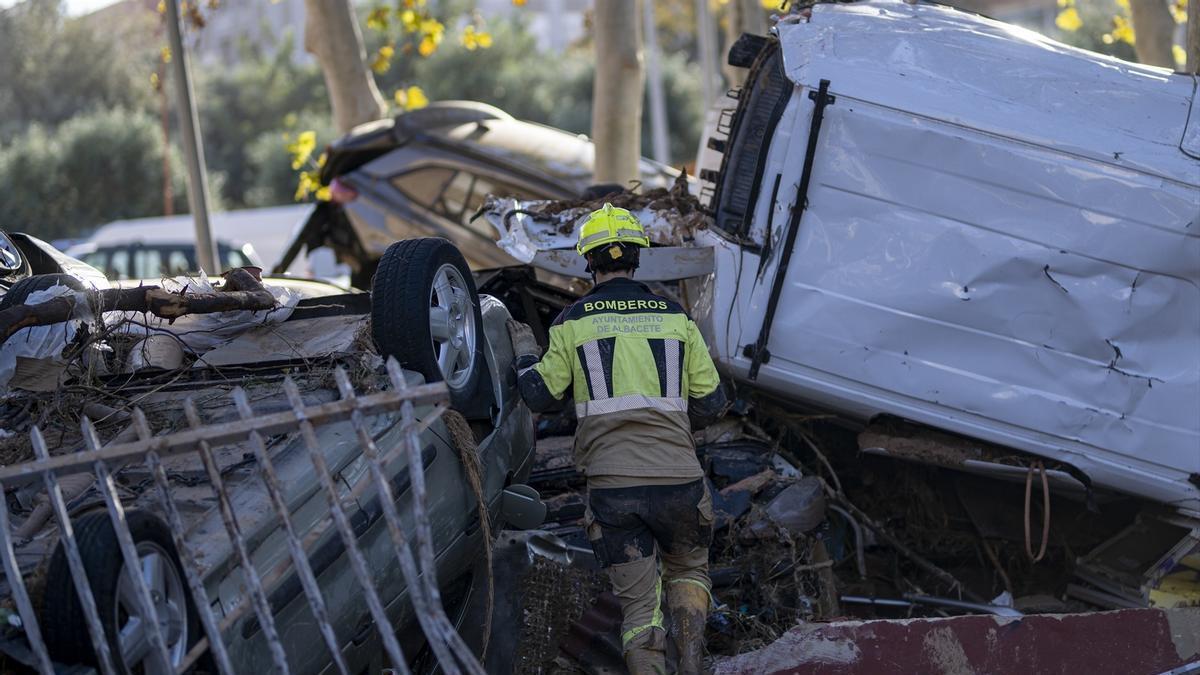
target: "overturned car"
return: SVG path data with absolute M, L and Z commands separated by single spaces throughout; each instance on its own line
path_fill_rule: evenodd
M 12 354 L 0 407 L 5 505 L 0 510 L 0 553 L 4 566 L 5 630 L 0 646 L 7 659 L 47 674 L 80 662 L 104 673 L 181 672 L 194 665 L 220 672 L 368 672 L 432 660 L 480 673 L 475 651 L 457 632 L 469 596 L 489 592 L 480 564 L 494 530 L 540 523 L 538 495 L 520 484 L 529 471 L 534 427 L 508 373 L 512 352 L 503 304 L 477 291 L 462 255 L 445 239 L 416 239 L 396 243 L 383 255 L 372 293 L 348 293 L 322 282 L 257 277 L 258 269 L 232 269 L 220 285 L 186 278 L 133 287 L 94 289 L 66 270 L 19 279 L 0 297 L 1 364 Z

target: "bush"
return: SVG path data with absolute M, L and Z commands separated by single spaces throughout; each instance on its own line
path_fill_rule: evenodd
M 105 222 L 117 219 L 158 215 L 163 212 L 162 183 L 162 137 L 158 122 L 147 115 L 119 110 L 85 114 L 68 120 L 53 131 L 35 124 L 0 150 L 0 225 L 9 231 L 23 231 L 47 239 L 78 236 Z M 170 159 L 175 211 L 187 212 L 184 168 L 177 155 L 172 153 Z
M 115 108 L 138 109 L 149 104 L 151 89 L 148 78 L 153 66 L 139 61 L 135 50 L 122 50 L 116 41 L 95 33 L 80 19 L 64 19 L 60 0 L 27 0 L 0 11 L 0 143 L 10 143 L 32 123 L 54 126 L 84 111 Z

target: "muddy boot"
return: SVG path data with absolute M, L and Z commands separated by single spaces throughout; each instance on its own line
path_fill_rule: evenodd
M 661 629 L 649 629 L 636 638 L 626 647 L 625 660 L 630 675 L 666 675 L 665 635 Z
M 667 591 L 667 603 L 672 619 L 671 636 L 675 643 L 679 657 L 677 673 L 681 675 L 700 675 L 704 648 L 704 633 L 710 598 L 708 591 L 697 583 L 677 582 L 668 584 Z

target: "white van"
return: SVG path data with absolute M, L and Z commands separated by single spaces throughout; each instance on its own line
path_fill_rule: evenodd
M 1068 47 L 1031 32 L 947 7 L 874 0 L 814 6 L 810 16 L 789 15 L 768 38 L 745 37 L 731 52 L 732 63 L 750 67 L 748 82 L 706 136 L 720 164 L 699 175 L 713 220 L 694 234 L 694 246 L 711 249 L 714 274 L 687 286 L 691 308 L 726 374 L 776 395 L 822 407 L 863 422 L 889 416 L 1046 458 L 1061 480 L 1148 498 L 1200 516 L 1200 115 L 1196 78 Z M 519 215 L 508 222 L 533 225 Z

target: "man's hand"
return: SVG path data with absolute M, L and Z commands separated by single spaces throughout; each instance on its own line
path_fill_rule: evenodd
M 514 356 L 518 357 L 526 355 L 532 355 L 536 357 L 540 357 L 542 352 L 532 332 L 532 329 L 526 324 L 509 318 L 506 325 L 514 348 Z

